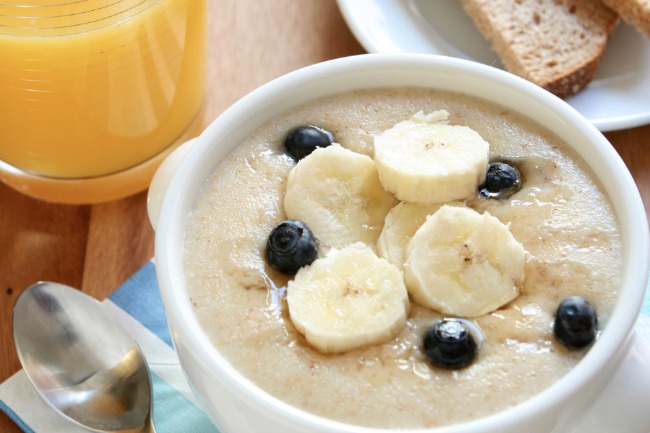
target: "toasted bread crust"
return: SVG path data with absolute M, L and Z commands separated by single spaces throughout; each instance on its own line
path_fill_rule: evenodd
M 507 70 L 536 84 L 563 98 L 573 95 L 587 86 L 594 76 L 604 52 L 608 38 L 615 27 L 618 19 L 617 14 L 597 0 L 460 0 L 467 13 L 471 16 L 480 32 L 491 44 L 494 51 L 498 54 Z
M 621 18 L 630 23 L 650 38 L 650 0 L 600 0 L 606 5 L 619 14 Z

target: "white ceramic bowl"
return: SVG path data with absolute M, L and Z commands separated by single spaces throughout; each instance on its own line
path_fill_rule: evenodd
M 535 433 L 568 432 L 614 373 L 620 363 L 642 302 L 648 274 L 648 223 L 636 185 L 621 159 L 601 133 L 566 103 L 526 81 L 497 69 L 459 59 L 422 55 L 394 55 L 372 54 L 334 60 L 299 70 L 268 83 L 240 100 L 215 120 L 193 144 L 182 160 L 166 190 L 157 220 L 155 255 L 157 274 L 169 325 L 182 366 L 197 398 L 222 433 L 368 433 L 386 431 L 348 425 L 320 418 L 296 409 L 263 392 L 239 374 L 214 348 L 202 330 L 194 313 L 186 292 L 182 261 L 184 233 L 192 203 L 203 183 L 218 163 L 252 131 L 285 110 L 322 96 L 353 89 L 389 86 L 418 86 L 456 91 L 484 98 L 528 116 L 556 133 L 582 157 L 598 176 L 610 197 L 621 226 L 624 260 L 624 279 L 619 298 L 610 321 L 598 340 L 578 366 L 551 387 L 515 408 L 469 423 L 428 430 L 407 430 L 412 433 L 483 433 Z

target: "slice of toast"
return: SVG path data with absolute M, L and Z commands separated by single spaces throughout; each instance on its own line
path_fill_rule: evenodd
M 505 69 L 534 83 L 563 98 L 573 95 L 587 86 L 594 76 L 604 52 L 608 38 L 618 22 L 618 15 L 598 0 L 460 0 L 465 10 L 472 18 L 478 29 L 490 43 L 503 62 Z
M 619 14 L 622 19 L 630 23 L 650 38 L 650 0 L 600 0 L 606 5 Z

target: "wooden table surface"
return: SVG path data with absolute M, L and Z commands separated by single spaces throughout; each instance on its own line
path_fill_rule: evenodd
M 0 383 L 20 369 L 13 342 L 11 323 L 13 305 L 20 292 L 37 280 L 51 280 L 76 287 L 101 300 L 107 296 L 153 256 L 153 232 L 148 222 L 146 210 L 146 192 L 114 202 L 90 206 L 77 206 L 50 204 L 21 195 L 0 183 Z M 257 87 L 279 76 L 299 68 L 329 59 L 364 53 L 343 20 L 334 0 L 209 0 L 209 49 L 207 99 L 201 123 L 205 126 L 235 101 Z M 637 182 L 648 211 L 650 203 L 650 125 L 642 127 L 608 133 L 607 137 L 619 152 Z M 13 433 L 22 431 L 0 411 L 0 432 Z

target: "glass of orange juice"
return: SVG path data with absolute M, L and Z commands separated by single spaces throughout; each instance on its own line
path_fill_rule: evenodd
M 158 165 L 175 146 L 192 135 L 191 126 L 201 107 L 204 98 L 207 19 L 207 0 L 8 0 L 0 3 L 0 180 L 28 195 L 49 201 L 74 204 L 95 203 L 117 199 L 146 189 Z

